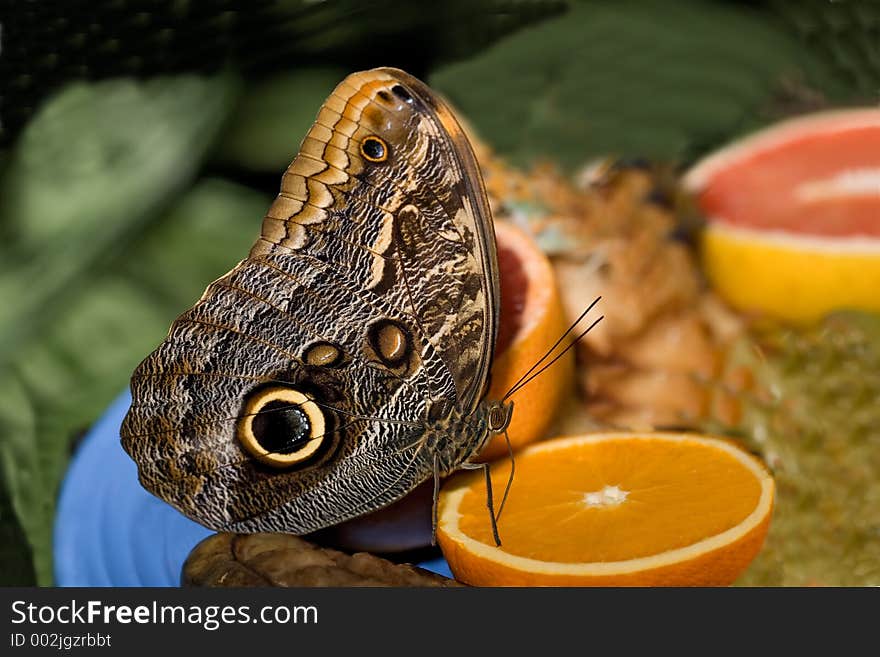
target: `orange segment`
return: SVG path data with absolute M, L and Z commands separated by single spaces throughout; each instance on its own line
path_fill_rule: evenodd
M 442 490 L 438 539 L 455 577 L 472 585 L 585 585 L 730 585 L 760 550 L 769 524 L 774 494 L 773 480 L 760 462 L 728 441 L 704 436 L 664 433 L 603 433 L 555 439 L 527 448 L 517 455 L 515 479 L 498 528 L 504 545 L 496 547 L 492 538 L 483 479 L 473 474 L 452 479 Z M 502 461 L 493 466 L 493 489 L 503 492 L 510 466 Z
M 508 222 L 496 221 L 495 226 L 499 263 L 502 307 L 490 391 L 485 398 L 496 400 L 501 398 L 544 354 L 562 335 L 568 326 L 562 305 L 553 268 L 549 260 L 530 236 Z M 567 391 L 573 389 L 574 353 L 570 351 L 533 381 L 512 396 L 515 411 L 508 432 L 514 450 L 545 435 Z M 481 460 L 489 460 L 508 454 L 503 435 L 498 435 L 488 443 L 480 455 Z

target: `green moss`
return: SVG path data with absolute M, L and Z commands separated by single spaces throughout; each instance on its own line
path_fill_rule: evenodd
M 764 456 L 773 471 L 778 487 L 777 504 L 765 548 L 740 581 L 740 585 L 833 585 L 837 586 L 880 585 L 880 315 L 847 313 L 830 316 L 821 325 L 804 332 L 767 328 L 758 334 L 759 353 L 743 345 L 734 359 L 753 368 L 762 390 L 744 401 L 745 415 L 739 430 Z

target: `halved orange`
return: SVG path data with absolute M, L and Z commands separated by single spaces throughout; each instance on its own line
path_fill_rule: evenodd
M 485 482 L 478 472 L 454 477 L 441 490 L 438 541 L 456 579 L 477 586 L 717 586 L 731 584 L 759 552 L 769 525 L 774 497 L 774 480 L 757 459 L 728 440 L 695 434 L 621 432 L 588 434 L 554 439 L 533 445 L 517 453 L 514 483 L 498 525 L 502 546 L 494 544 L 486 504 Z M 497 496 L 506 483 L 510 465 L 503 460 L 492 466 L 493 487 Z
M 530 236 L 510 223 L 495 221 L 495 227 L 500 274 L 501 312 L 499 331 L 491 374 L 492 379 L 487 399 L 498 400 L 530 369 L 563 334 L 568 324 L 561 300 L 552 264 Z M 552 423 L 567 392 L 573 390 L 574 352 L 570 351 L 513 396 L 514 410 L 508 433 L 512 447 L 516 449 L 543 437 Z M 480 460 L 490 460 L 507 454 L 507 448 L 503 435 L 497 435 L 481 451 Z

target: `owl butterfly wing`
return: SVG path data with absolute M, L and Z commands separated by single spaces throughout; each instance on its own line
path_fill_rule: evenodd
M 472 150 L 450 110 L 426 86 L 399 70 L 378 69 L 349 76 L 330 95 L 282 180 L 281 192 L 263 220 L 262 232 L 247 259 L 209 286 L 200 300 L 173 323 L 167 338 L 135 371 L 131 385 L 133 402 L 121 431 L 123 446 L 138 464 L 142 485 L 203 524 L 221 530 L 308 532 L 386 506 L 432 474 L 433 454 L 426 447 L 427 425 L 438 416 L 468 416 L 476 409 L 486 382 L 495 339 L 499 295 L 494 236 L 482 182 Z
M 470 144 L 448 106 L 420 81 L 396 69 L 378 69 L 350 76 L 331 94 L 283 179 L 281 192 L 264 221 L 262 236 L 251 252 L 251 257 L 281 255 L 293 250 L 343 268 L 358 260 L 362 266 L 349 270 L 350 282 L 397 312 L 405 311 L 443 363 L 455 387 L 456 408 L 468 415 L 478 405 L 488 373 L 497 330 L 499 295 L 494 231 L 479 169 Z M 372 158 L 363 148 L 382 151 L 381 158 Z

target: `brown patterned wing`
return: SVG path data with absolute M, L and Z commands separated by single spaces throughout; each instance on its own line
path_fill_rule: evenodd
M 499 297 L 494 235 L 482 182 L 471 147 L 449 108 L 421 82 L 396 69 L 379 69 L 350 75 L 330 95 L 282 180 L 281 192 L 263 221 L 262 233 L 246 260 L 209 286 L 198 303 L 175 321 L 165 341 L 135 371 L 131 384 L 133 403 L 121 430 L 123 446 L 138 464 L 143 486 L 210 528 L 226 530 L 308 532 L 390 504 L 431 475 L 435 449 L 442 451 L 444 470 L 459 463 L 482 442 L 484 432 L 466 421 L 477 411 L 494 348 Z M 452 416 L 465 421 L 437 447 L 433 428 Z

